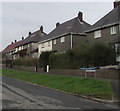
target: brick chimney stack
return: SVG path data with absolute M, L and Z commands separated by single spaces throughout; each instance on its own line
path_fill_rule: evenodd
M 114 8 L 116 8 L 119 4 L 120 6 L 120 0 L 115 0 L 113 6 L 114 4 Z
M 24 37 L 22 37 L 22 40 L 24 40 Z
M 82 23 L 83 21 L 83 13 L 79 11 L 78 16 L 79 19 Z
M 58 21 L 56 24 L 56 26 L 57 28 L 60 24 Z
M 41 24 L 40 30 L 42 34 L 43 32 L 43 26 Z
M 31 35 L 31 31 L 29 31 L 29 35 Z

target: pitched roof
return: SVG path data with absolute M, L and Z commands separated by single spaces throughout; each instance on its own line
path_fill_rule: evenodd
M 91 27 L 90 28 L 88 31 L 85 32 L 87 32 L 96 30 L 102 28 L 107 27 L 113 25 L 118 24 L 120 20 L 120 5 L 119 5 L 111 11 L 98 21 Z
M 84 21 L 81 22 L 78 17 L 76 17 L 68 21 L 61 24 L 58 25 L 60 26 L 58 26 L 45 37 L 47 38 L 43 40 L 49 39 L 56 38 L 54 37 L 59 37 L 63 35 L 65 35 L 70 33 L 77 34 L 81 34 L 82 33 L 90 27 L 91 25 L 87 23 Z
M 45 35 L 48 35 L 46 33 L 42 32 L 39 30 L 37 31 L 36 31 L 32 33 L 25 39 L 23 41 L 21 44 L 17 45 L 17 47 L 20 46 L 30 43 L 33 43 L 31 42 L 36 43 L 42 40 L 43 38 L 44 40 Z
M 8 53 L 14 51 L 16 46 L 22 43 L 22 41 L 17 41 L 19 42 L 16 42 L 7 46 L 2 52 L 3 54 Z

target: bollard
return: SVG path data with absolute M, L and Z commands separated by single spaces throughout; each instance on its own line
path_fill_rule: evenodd
M 47 65 L 47 74 L 49 71 L 49 65 Z

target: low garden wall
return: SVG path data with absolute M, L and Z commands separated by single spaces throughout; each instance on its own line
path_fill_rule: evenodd
M 103 78 L 116 79 L 120 79 L 120 70 L 106 69 L 97 69 L 96 72 L 96 78 Z M 82 70 L 78 69 L 80 70 L 52 70 L 49 72 L 54 74 L 69 75 L 73 75 L 86 77 L 85 76 L 85 70 Z M 87 75 L 87 77 L 95 77 L 95 73 L 89 72 L 86 73 Z
M 14 66 L 11 68 L 24 71 L 37 72 L 44 73 L 44 69 L 40 68 L 35 69 L 37 68 L 32 66 L 27 67 L 29 66 Z
M 103 78 L 116 79 L 120 79 L 120 70 L 108 69 L 97 69 L 96 72 L 96 77 L 99 78 Z M 77 69 L 75 70 L 50 70 L 49 74 L 54 74 L 65 75 L 69 75 L 80 76 L 85 77 L 85 71 L 86 70 Z M 47 73 L 43 71 L 45 70 L 44 69 L 38 68 L 36 70 L 36 68 L 32 66 L 26 67 L 28 66 L 12 66 L 13 69 L 22 70 L 23 71 L 38 72 L 43 73 Z M 95 77 L 95 73 L 89 72 L 86 73 L 87 75 L 87 77 Z

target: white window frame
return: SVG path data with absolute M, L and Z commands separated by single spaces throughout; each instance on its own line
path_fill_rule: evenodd
M 50 41 L 48 41 L 48 46 L 50 46 Z
M 41 48 L 44 48 L 44 43 L 41 43 Z
M 114 44 L 115 48 L 115 51 L 120 54 L 120 43 L 116 43 Z
M 23 45 L 21 49 L 23 50 Z
M 21 45 L 18 50 L 20 51 L 21 49 Z
M 28 49 L 30 46 L 30 44 L 28 44 Z
M 100 38 L 101 36 L 101 30 L 98 30 L 94 32 L 94 38 Z
M 65 42 L 65 37 L 61 37 L 61 43 Z
M 15 48 L 15 52 L 19 51 L 18 50 L 18 48 Z
M 8 53 L 11 55 L 12 55 L 12 52 Z
M 116 34 L 117 33 L 117 29 L 116 26 L 112 26 L 110 29 L 111 35 Z
M 54 39 L 53 42 L 53 44 L 56 44 L 56 39 Z

